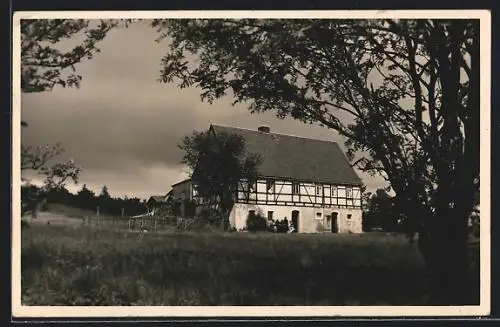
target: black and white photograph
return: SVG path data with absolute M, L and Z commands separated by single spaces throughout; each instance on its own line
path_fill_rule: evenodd
M 488 315 L 490 308 L 490 93 L 491 37 L 490 14 L 487 10 L 395 11 L 301 11 L 16 12 L 13 19 L 12 286 L 13 316 L 49 317 L 176 316 L 460 316 Z

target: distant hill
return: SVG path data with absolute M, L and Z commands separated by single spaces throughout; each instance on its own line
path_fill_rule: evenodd
M 63 225 L 81 225 L 83 216 L 91 216 L 96 215 L 95 211 L 83 209 L 78 208 L 67 205 L 56 203 L 49 203 L 44 211 L 38 211 L 36 219 L 32 219 L 30 214 L 25 215 L 21 220 L 26 221 L 30 224 L 40 224 Z M 99 214 L 103 219 L 107 219 L 118 218 L 108 214 Z
M 49 213 L 54 214 L 65 216 L 69 218 L 82 218 L 85 216 L 92 216 L 96 215 L 96 211 L 94 210 L 83 209 L 63 204 L 55 203 L 48 203 L 45 212 Z M 115 216 L 107 214 L 100 213 L 99 216 L 103 218 L 116 218 L 120 216 Z

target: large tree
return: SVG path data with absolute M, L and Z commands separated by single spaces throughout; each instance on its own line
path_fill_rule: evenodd
M 382 228 L 384 231 L 391 232 L 397 231 L 399 216 L 395 210 L 394 206 L 395 202 L 393 197 L 387 193 L 386 189 L 380 188 L 375 191 L 374 195 L 370 193 L 370 197 L 364 211 L 364 215 L 365 221 L 369 227 L 373 228 L 375 227 Z
M 168 52 L 162 60 L 161 82 L 177 82 L 181 88 L 192 86 L 200 88 L 202 99 L 211 102 L 230 93 L 236 103 L 247 103 L 251 112 L 274 111 L 279 118 L 292 117 L 306 123 L 316 123 L 336 131 L 345 138 L 349 157 L 358 169 L 371 174 L 380 174 L 389 182 L 396 195 L 398 210 L 408 217 L 412 230 L 419 232 L 420 248 L 426 260 L 436 303 L 465 303 L 467 263 L 467 221 L 473 207 L 475 195 L 479 192 L 479 20 L 280 20 L 228 20 L 198 19 L 194 20 L 157 20 L 152 24 L 161 33 L 161 37 L 170 41 Z
M 228 133 L 214 133 L 210 130 L 202 132 L 195 131 L 190 135 L 186 136 L 180 141 L 179 148 L 185 151 L 182 161 L 191 169 L 191 180 L 197 192 L 197 196 L 208 199 L 213 198 L 217 201 L 217 208 L 223 220 L 222 225 L 225 230 L 229 227 L 229 215 L 234 203 L 236 190 L 240 181 L 246 180 L 248 185 L 256 181 L 258 171 L 258 167 L 261 162 L 261 157 L 256 154 L 248 152 L 245 145 L 245 141 L 240 135 Z

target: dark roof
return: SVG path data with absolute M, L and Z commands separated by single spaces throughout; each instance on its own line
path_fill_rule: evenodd
M 285 178 L 306 181 L 332 183 L 350 185 L 362 185 L 362 181 L 351 166 L 338 144 L 334 142 L 275 133 L 267 133 L 254 130 L 212 124 L 211 128 L 217 133 L 232 133 L 240 135 L 245 139 L 247 152 L 259 154 L 263 160 L 259 168 L 259 174 L 264 177 Z
M 151 200 L 153 200 L 157 202 L 165 202 L 165 196 L 151 196 L 148 201 L 149 202 Z
M 179 185 L 183 183 L 190 182 L 191 180 L 191 178 L 187 178 L 181 181 L 171 185 L 171 187 L 173 187 Z M 171 191 L 169 193 L 173 191 L 171 189 Z

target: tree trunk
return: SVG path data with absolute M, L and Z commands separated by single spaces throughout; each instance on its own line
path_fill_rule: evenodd
M 225 208 L 222 206 L 220 206 L 219 209 L 219 213 L 221 217 L 221 219 L 220 226 L 223 231 L 227 231 L 229 228 L 229 217 L 230 211 Z
M 221 196 L 222 201 L 221 201 L 219 206 L 222 222 L 221 220 L 221 225 L 224 231 L 228 231 L 230 227 L 230 224 L 229 217 L 234 204 L 233 199 L 232 201 L 231 195 L 227 195 L 225 196 Z
M 430 288 L 429 290 L 433 303 L 437 305 L 460 305 L 471 304 L 472 299 L 468 298 L 470 291 L 470 285 L 468 282 L 468 243 L 467 224 L 468 214 L 465 209 L 460 212 L 452 209 L 437 210 L 435 218 L 432 223 L 426 230 L 419 233 L 419 243 L 420 249 L 425 259 Z

